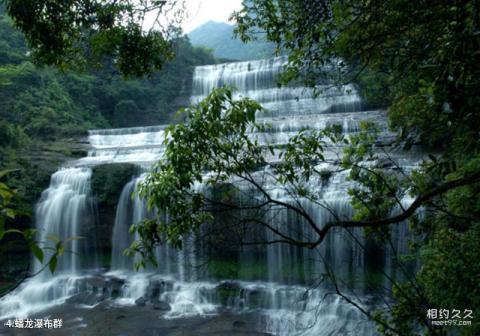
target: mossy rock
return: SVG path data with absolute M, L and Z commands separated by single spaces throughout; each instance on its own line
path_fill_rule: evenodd
M 139 173 L 139 167 L 133 164 L 119 163 L 117 164 L 110 164 L 100 165 L 93 168 L 91 183 L 92 192 L 95 196 L 99 206 L 116 206 L 120 195 L 123 188 L 133 177 Z

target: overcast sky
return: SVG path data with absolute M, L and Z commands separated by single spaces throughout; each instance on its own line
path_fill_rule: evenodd
M 182 26 L 185 33 L 187 33 L 206 22 L 212 20 L 214 21 L 227 22 L 229 17 L 232 12 L 241 8 L 241 0 L 186 0 L 186 6 L 188 13 L 188 17 Z

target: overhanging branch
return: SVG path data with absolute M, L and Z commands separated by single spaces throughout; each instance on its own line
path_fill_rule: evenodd
M 320 244 L 324 239 L 329 230 L 335 227 L 351 228 L 358 227 L 372 227 L 377 228 L 401 222 L 411 217 L 415 212 L 418 209 L 427 202 L 435 197 L 458 187 L 480 182 L 480 172 L 475 172 L 462 178 L 446 182 L 417 197 L 410 206 L 399 214 L 395 216 L 383 219 L 372 221 L 340 221 L 327 223 L 320 231 L 318 240 L 309 248 L 314 248 Z

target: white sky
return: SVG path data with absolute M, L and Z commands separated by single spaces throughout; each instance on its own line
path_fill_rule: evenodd
M 188 33 L 197 27 L 208 21 L 227 22 L 230 15 L 233 11 L 241 9 L 241 4 L 242 0 L 186 0 L 186 7 L 188 16 L 182 26 L 185 33 Z

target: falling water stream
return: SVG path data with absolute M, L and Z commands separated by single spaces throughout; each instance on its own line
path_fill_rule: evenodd
M 90 235 L 88 231 L 94 224 L 94 216 L 90 188 L 91 168 L 65 168 L 58 171 L 52 175 L 50 185 L 42 194 L 35 211 L 36 228 L 39 244 L 45 251 L 44 260 L 49 260 L 52 254 L 49 249 L 54 248 L 58 240 L 65 241 L 69 238 L 84 236 L 89 243 L 74 239 L 65 244 L 65 255 L 58 259 L 56 276 L 52 276 L 48 270 L 42 271 L 44 267 L 38 260 L 33 260 L 32 273 L 37 275 L 24 282 L 18 290 L 2 299 L 0 303 L 0 316 L 9 316 L 13 314 L 20 317 L 26 317 L 31 312 L 61 303 L 65 298 L 77 292 L 79 285 L 78 281 L 85 269 L 95 268 L 96 258 L 94 246 L 95 237 Z M 81 264 L 82 259 L 78 255 L 90 257 Z

